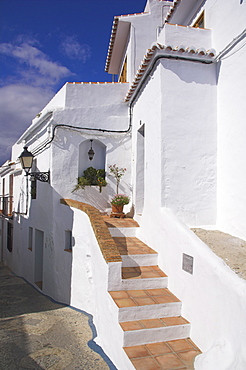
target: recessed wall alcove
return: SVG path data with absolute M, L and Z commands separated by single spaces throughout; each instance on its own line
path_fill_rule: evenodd
M 91 146 L 91 142 L 90 139 L 89 139 L 82 142 L 79 147 L 79 160 L 78 177 L 80 177 L 84 175 L 84 169 L 85 171 L 88 167 L 92 167 L 96 169 L 105 169 L 106 153 L 106 147 L 103 143 L 98 140 L 93 139 L 92 143 L 92 147 L 94 151 L 94 156 L 92 160 L 90 160 L 88 156 L 88 152 Z

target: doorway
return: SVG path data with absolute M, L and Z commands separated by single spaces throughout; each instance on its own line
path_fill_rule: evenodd
M 138 131 L 137 136 L 137 156 L 136 165 L 136 214 L 141 215 L 143 211 L 144 205 L 145 180 L 145 125 L 143 124 Z
M 42 289 L 43 283 L 43 258 L 44 238 L 44 232 L 40 230 L 36 229 L 35 230 L 35 252 L 34 271 L 34 281 L 37 286 L 41 289 Z

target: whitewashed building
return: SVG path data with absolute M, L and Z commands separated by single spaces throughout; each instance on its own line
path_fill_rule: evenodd
M 206 227 L 223 231 L 246 240 L 246 193 L 245 189 L 246 135 L 245 119 L 246 115 L 246 40 L 246 0 L 177 0 L 173 1 L 148 0 L 143 13 L 118 16 L 114 19 L 105 70 L 118 78 L 118 82 L 106 83 L 67 83 L 34 120 L 13 147 L 11 159 L 0 168 L 1 184 L 0 252 L 1 260 L 15 272 L 33 284 L 42 282 L 42 291 L 58 301 L 66 303 L 91 313 L 98 331 L 97 341 L 120 370 L 133 368 L 119 342 L 111 337 L 120 338 L 121 334 L 117 326 L 117 314 L 107 293 L 110 287 L 116 290 L 121 261 L 104 261 L 87 214 L 77 209 L 61 205 L 61 199 L 70 199 L 92 205 L 102 212 L 109 212 L 110 200 L 115 192 L 115 182 L 108 172 L 108 166 L 115 164 L 128 169 L 120 184 L 120 192 L 130 196 L 131 202 L 125 209 L 139 224 L 137 237 L 158 252 L 158 265 L 168 276 L 168 286 L 182 302 L 182 313 L 191 323 L 191 336 L 203 353 L 195 359 L 195 368 L 206 370 L 246 369 L 246 283 L 227 267 L 224 262 L 193 234 L 189 227 Z M 106 170 L 107 186 L 100 192 L 98 187 L 89 187 L 73 192 L 78 179 L 89 166 Z M 21 168 L 19 157 L 25 145 L 35 157 L 33 171 L 50 172 L 50 183 L 30 181 Z M 181 268 L 184 254 L 193 259 L 193 273 L 189 274 Z M 89 160 L 87 153 L 91 145 L 95 153 L 93 160 Z

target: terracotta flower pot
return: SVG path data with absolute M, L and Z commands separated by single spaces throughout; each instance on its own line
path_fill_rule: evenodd
M 124 205 L 112 205 L 112 213 L 123 213 L 123 209 Z

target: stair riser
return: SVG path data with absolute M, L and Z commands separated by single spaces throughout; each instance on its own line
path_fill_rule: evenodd
M 145 344 L 161 342 L 180 339 L 184 339 L 190 337 L 190 324 L 186 324 L 184 325 L 180 325 L 160 328 L 144 329 L 142 330 L 128 331 L 124 333 L 124 342 L 123 346 L 125 347 L 130 346 L 141 345 Z
M 110 233 L 112 237 L 135 237 L 136 235 L 136 228 L 109 228 Z
M 119 290 L 138 290 L 145 289 L 143 290 L 150 289 L 154 289 L 167 288 L 168 284 L 168 280 L 167 276 L 162 278 L 140 279 L 123 279 L 120 287 Z
M 144 254 L 142 255 L 122 255 L 122 267 L 129 267 L 148 266 L 153 266 L 158 265 L 158 255 L 156 254 Z
M 119 311 L 119 322 L 132 321 L 134 321 L 146 319 L 151 319 L 163 317 L 169 317 L 180 316 L 181 314 L 181 302 L 173 302 L 173 303 L 150 305 L 132 307 L 128 307 L 120 308 Z

